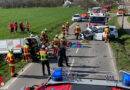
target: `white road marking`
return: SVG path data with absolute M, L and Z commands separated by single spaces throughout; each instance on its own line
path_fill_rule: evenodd
M 12 84 L 19 78 L 17 77 L 13 79 L 8 82 L 7 85 L 3 86 L 5 87 L 0 88 L 0 90 L 5 90 L 9 88 L 11 84 Z M 19 73 L 19 75 L 23 74 L 28 68 L 32 66 L 33 63 L 31 63 L 27 65 L 24 69 L 24 70 Z
M 117 73 L 117 70 L 115 66 L 114 59 L 113 61 L 113 56 L 111 52 L 110 44 L 108 42 L 108 47 L 110 56 L 112 60 L 111 59 L 114 71 L 115 72 Z
M 78 53 L 79 49 L 79 47 L 76 51 L 76 55 Z

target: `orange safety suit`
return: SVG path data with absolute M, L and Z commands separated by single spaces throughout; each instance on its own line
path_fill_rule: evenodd
M 58 38 L 54 38 L 52 41 L 52 42 L 54 46 L 53 50 L 52 51 L 53 54 L 56 54 L 58 51 L 59 39 Z
M 12 78 L 15 74 L 15 61 L 13 53 L 9 52 L 6 57 L 6 59 L 8 63 L 11 68 L 11 76 Z
M 64 39 L 60 39 L 60 43 L 63 43 L 63 45 L 67 46 L 67 41 Z
M 80 27 L 81 26 L 77 26 L 76 25 L 75 30 L 76 39 L 78 39 L 79 34 L 81 30 Z
M 48 46 L 49 44 L 48 39 L 48 35 L 45 33 L 44 33 L 40 36 L 42 40 L 44 45 Z
M 67 36 L 68 35 L 69 29 L 69 24 L 65 24 L 66 32 Z
M 17 27 L 18 27 L 16 22 L 14 25 L 15 32 L 17 32 Z
M 26 62 L 30 61 L 28 60 L 32 61 L 32 57 L 30 53 L 30 49 L 29 45 L 26 45 L 25 43 L 24 48 L 24 54 Z
M 106 43 L 108 40 L 109 42 L 109 28 L 105 28 L 104 33 L 105 31 L 105 37 L 106 35 L 105 40 L 104 42 Z

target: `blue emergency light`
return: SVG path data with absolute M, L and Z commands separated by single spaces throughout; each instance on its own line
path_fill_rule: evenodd
M 53 68 L 52 79 L 54 81 L 62 81 L 63 77 L 62 76 L 62 68 Z
M 123 73 L 122 84 L 126 86 L 130 86 L 130 73 L 124 73 L 126 72 Z

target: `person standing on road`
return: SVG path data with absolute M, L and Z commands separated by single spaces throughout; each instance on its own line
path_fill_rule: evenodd
M 47 66 L 48 74 L 48 75 L 52 74 L 50 72 L 50 67 L 48 59 L 48 56 L 49 58 L 47 50 L 45 49 L 45 45 L 42 45 L 42 49 L 37 53 L 39 53 L 42 66 L 43 77 L 44 75 L 45 77 L 45 64 Z
M 15 71 L 15 60 L 12 48 L 8 53 L 6 57 L 6 59 L 11 69 L 11 77 L 15 77 L 16 76 Z
M 81 30 L 79 25 L 76 25 L 75 30 L 76 41 L 77 39 L 78 41 L 79 34 Z
M 27 32 L 30 32 L 30 25 L 28 21 L 26 27 L 27 28 Z
M 30 50 L 31 50 L 29 44 L 29 42 L 26 42 L 24 46 L 24 54 L 26 62 L 27 63 L 30 61 L 32 61 L 32 58 Z
M 70 34 L 68 33 L 69 31 L 69 23 L 67 21 L 65 25 L 66 31 L 66 35 Z
M 105 42 L 104 40 L 105 44 L 107 42 L 109 42 L 109 27 L 108 26 L 104 29 L 105 35 Z
M 58 51 L 59 40 L 58 35 L 55 35 L 55 37 L 52 41 L 53 48 L 52 53 L 54 55 L 56 55 Z
M 14 24 L 15 33 L 16 32 L 17 32 L 18 25 L 16 21 Z
M 64 35 L 63 35 L 60 40 L 60 43 L 63 43 L 64 46 L 67 46 L 67 42 Z
M 65 60 L 66 66 L 68 66 L 69 68 L 68 61 L 66 54 L 66 48 L 63 42 L 60 42 L 60 43 L 57 55 L 58 61 L 58 67 L 63 67 L 63 60 Z
M 61 31 L 64 36 L 65 36 L 65 33 L 66 29 L 64 25 L 62 25 Z

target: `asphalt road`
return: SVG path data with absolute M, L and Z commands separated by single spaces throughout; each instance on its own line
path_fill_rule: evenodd
M 110 47 L 108 43 L 104 43 L 103 41 L 89 41 L 90 45 L 88 47 L 84 48 L 68 48 L 67 51 L 67 56 L 69 57 L 69 61 L 70 67 L 66 67 L 71 71 L 73 71 L 79 73 L 99 74 L 110 72 L 108 73 L 111 74 L 113 73 L 116 74 L 117 70 L 116 70 L 114 58 Z M 18 77 L 17 78 L 13 78 L 7 82 L 5 86 L 1 89 L 12 90 L 21 90 L 19 89 L 23 86 L 25 86 L 29 87 L 34 85 L 38 85 L 42 84 L 42 83 L 47 81 L 48 76 L 44 77 L 42 75 L 41 64 L 39 63 L 29 63 L 20 73 Z M 68 41 L 76 42 L 78 41 L 81 42 L 85 42 L 87 41 L 78 40 L 76 41 L 73 32 L 74 27 L 77 23 L 75 23 L 71 25 L 70 30 L 70 35 L 67 37 Z M 51 61 L 50 59 L 50 64 L 51 68 L 56 67 L 57 67 L 57 63 L 56 60 L 52 59 Z M 87 22 L 79 22 L 78 24 L 81 26 L 82 32 L 86 27 Z M 93 77 L 97 78 L 95 77 L 97 76 L 90 76 L 90 78 Z M 88 78 L 85 76 L 81 77 L 84 78 Z M 98 78 L 103 78 L 99 76 Z

